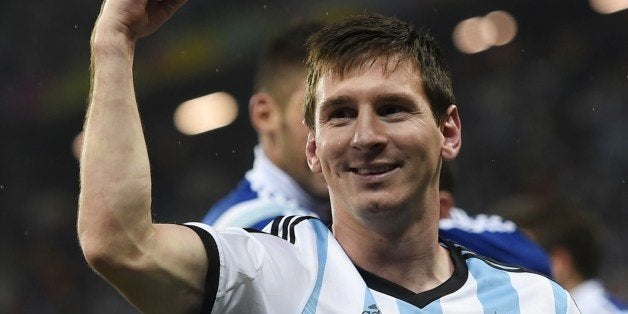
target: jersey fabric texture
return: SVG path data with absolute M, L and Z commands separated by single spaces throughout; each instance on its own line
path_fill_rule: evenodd
M 223 227 L 246 227 L 260 230 L 277 216 L 298 215 L 307 215 L 325 218 L 330 211 L 328 203 L 315 199 L 307 193 L 287 174 L 272 163 L 258 145 L 254 150 L 254 160 L 253 167 L 245 175 L 236 188 L 212 207 L 201 222 L 218 228 Z
M 477 253 L 500 262 L 525 268 L 551 277 L 551 268 L 549 258 L 543 249 L 527 237 L 513 222 L 505 220 L 496 215 L 482 215 L 470 216 L 463 210 L 459 208 L 451 208 L 450 217 L 439 220 L 440 235 Z
M 353 264 L 324 223 L 316 218 L 304 216 L 278 217 L 261 232 L 252 229 L 230 228 L 218 230 L 201 223 L 190 223 L 186 224 L 200 235 L 206 248 L 211 271 L 207 275 L 203 313 L 355 313 L 359 314 L 434 313 L 580 313 L 569 294 L 555 282 L 541 275 L 489 261 L 462 247 L 441 239 L 441 245 L 449 250 L 455 269 L 451 277 L 436 288 L 418 294 L 359 268 Z
M 628 307 L 625 303 L 610 295 L 599 281 L 593 279 L 582 282 L 571 290 L 572 296 L 579 307 L 583 314 L 628 314 Z

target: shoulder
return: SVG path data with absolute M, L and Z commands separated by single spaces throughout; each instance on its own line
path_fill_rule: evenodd
M 469 282 L 476 287 L 476 292 L 480 300 L 498 308 L 500 302 L 509 302 L 513 308 L 519 308 L 521 312 L 533 312 L 537 313 L 552 312 L 556 309 L 558 313 L 578 313 L 577 308 L 572 298 L 566 290 L 553 280 L 545 276 L 525 269 L 504 264 L 488 259 L 464 248 L 459 246 L 460 253 L 464 259 L 468 268 L 469 276 Z M 498 299 L 491 298 L 498 295 L 502 297 Z
M 244 177 L 238 184 L 236 188 L 235 188 L 213 205 L 211 207 L 203 219 L 202 222 L 213 226 L 217 219 L 223 215 L 234 206 L 241 203 L 256 199 L 258 198 L 258 193 L 252 190 L 250 182 Z
M 250 228 L 230 227 L 218 229 L 203 223 L 186 223 L 185 225 L 195 231 L 203 241 L 209 254 L 216 255 L 224 255 L 224 247 L 233 247 L 228 250 L 232 251 L 242 250 L 242 254 L 254 253 L 264 254 L 264 251 L 272 250 L 278 247 L 285 247 L 286 244 L 296 244 L 298 239 L 301 245 L 301 243 L 310 241 L 317 238 L 317 234 L 322 234 L 329 233 L 328 229 L 318 218 L 311 216 L 292 215 L 275 217 L 262 231 Z
M 204 303 L 209 312 L 212 308 L 218 312 L 249 312 L 292 313 L 301 308 L 309 288 L 303 289 L 294 289 L 295 286 L 310 287 L 313 283 L 318 262 L 315 244 L 317 240 L 314 222 L 321 222 L 313 217 L 292 216 L 278 218 L 267 228 L 269 232 L 234 227 L 217 230 L 210 226 L 200 223 L 189 223 L 185 225 L 194 230 L 202 238 L 206 248 L 210 268 L 215 271 L 208 271 L 206 281 L 206 298 Z M 277 294 L 292 296 L 285 298 L 277 298 Z
M 517 228 L 513 221 L 505 220 L 501 217 L 497 215 L 488 215 L 484 214 L 474 215 L 470 215 L 462 209 L 458 208 L 453 208 L 451 211 L 450 217 L 441 219 L 439 223 L 440 230 L 458 229 L 474 233 L 490 232 L 495 233 L 499 232 L 508 233 L 514 232 Z
M 441 236 L 465 247 L 479 254 L 504 263 L 521 266 L 526 268 L 550 276 L 551 272 L 549 258 L 541 248 L 518 229 L 514 223 L 503 219 L 499 216 L 493 215 L 484 215 L 470 216 L 460 208 L 454 208 L 451 217 L 440 221 L 439 227 Z

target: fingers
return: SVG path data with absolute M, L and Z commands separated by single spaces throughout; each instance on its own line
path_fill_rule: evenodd
M 165 22 L 173 16 L 175 12 L 185 4 L 187 0 L 106 0 L 106 5 L 111 5 L 101 12 L 101 17 L 107 16 L 107 22 L 111 29 L 116 29 L 120 32 L 126 34 L 133 41 L 151 34 L 161 27 Z

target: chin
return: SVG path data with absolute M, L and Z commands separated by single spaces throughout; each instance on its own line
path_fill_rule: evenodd
M 398 212 L 397 208 L 400 208 L 399 204 L 395 203 L 378 201 L 371 201 L 359 207 L 363 208 L 359 211 L 366 214 L 370 217 L 384 217 Z

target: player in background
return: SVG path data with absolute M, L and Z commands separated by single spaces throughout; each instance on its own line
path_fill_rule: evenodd
M 254 84 L 254 92 L 249 101 L 249 114 L 251 123 L 258 135 L 259 144 L 254 148 L 254 161 L 252 169 L 248 171 L 235 189 L 217 203 L 212 206 L 202 221 L 215 227 L 236 226 L 254 228 L 260 230 L 277 216 L 300 214 L 317 216 L 327 222 L 331 220 L 328 190 L 322 174 L 310 172 L 305 157 L 305 145 L 307 137 L 307 128 L 303 123 L 302 109 L 305 95 L 305 73 L 306 41 L 311 34 L 322 28 L 322 24 L 311 22 L 299 22 L 289 26 L 287 30 L 271 40 L 259 58 Z
M 555 280 L 570 292 L 579 308 L 585 314 L 611 314 L 628 313 L 628 307 L 627 303 L 608 292 L 598 277 L 604 255 L 604 243 L 601 238 L 602 234 L 602 227 L 598 220 L 590 214 L 576 207 L 568 201 L 551 197 L 535 197 L 531 195 L 518 195 L 505 198 L 501 203 L 506 205 L 510 210 L 504 213 L 516 222 L 525 232 L 545 249 L 550 259 Z
M 476 215 L 470 215 L 464 210 L 456 206 L 455 197 L 455 187 L 456 176 L 454 166 L 449 162 L 445 161 L 441 167 L 440 188 L 440 201 L 441 215 L 439 225 L 440 235 L 477 253 L 497 261 L 526 268 L 548 276 L 552 275 L 551 265 L 548 257 L 544 250 L 519 229 L 516 224 L 497 215 L 480 214 Z

